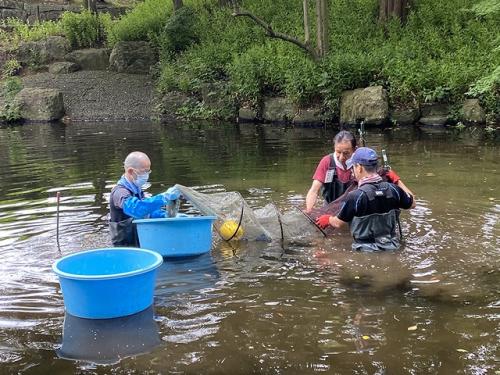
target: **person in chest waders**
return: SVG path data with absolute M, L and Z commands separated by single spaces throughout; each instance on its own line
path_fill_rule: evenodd
M 381 176 L 377 173 L 378 157 L 374 150 L 366 147 L 361 147 L 356 150 L 352 157 L 352 167 L 354 176 L 358 183 L 358 189 L 348 193 L 338 215 L 322 215 L 316 220 L 316 224 L 322 228 L 328 227 L 341 228 L 348 224 L 353 238 L 353 249 L 367 251 L 396 250 L 400 245 L 397 228 L 399 224 L 399 217 L 400 209 L 407 209 L 416 207 L 413 195 L 407 188 L 403 188 L 392 183 L 383 181 Z
M 110 221 L 109 223 L 112 242 L 114 246 L 127 246 L 138 247 L 139 245 L 135 224 L 133 224 L 133 219 L 154 218 L 163 218 L 168 216 L 167 212 L 161 208 L 180 197 L 180 192 L 174 188 L 169 188 L 166 192 L 150 197 L 146 197 L 142 188 L 148 181 L 151 170 L 151 162 L 148 156 L 144 152 L 134 151 L 127 156 L 124 162 L 124 173 L 118 182 L 116 186 L 112 189 L 110 197 Z
M 319 163 L 313 176 L 313 182 L 306 196 L 306 203 L 305 214 L 311 214 L 317 199 L 319 192 L 323 197 L 326 205 L 336 200 L 351 187 L 356 184 L 353 174 L 353 166 L 351 158 L 356 149 L 357 145 L 356 139 L 352 133 L 343 129 L 333 139 L 334 152 L 323 157 Z M 392 169 L 384 173 L 386 180 L 405 188 L 399 177 Z

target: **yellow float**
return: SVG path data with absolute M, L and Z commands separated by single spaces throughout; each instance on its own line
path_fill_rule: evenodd
M 219 232 L 222 238 L 227 241 L 231 239 L 233 239 L 237 240 L 241 239 L 244 234 L 242 227 L 238 227 L 238 223 L 232 220 L 225 220 L 219 229 Z

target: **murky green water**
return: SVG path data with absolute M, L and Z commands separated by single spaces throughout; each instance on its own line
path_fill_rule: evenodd
M 66 317 L 58 281 L 50 266 L 60 256 L 56 244 L 56 191 L 62 192 L 60 241 L 63 255 L 109 244 L 106 219 L 109 190 L 119 177 L 123 158 L 130 150 L 145 150 L 151 157 L 153 170 L 151 192 L 156 193 L 175 183 L 199 187 L 203 191 L 226 189 L 240 191 L 254 209 L 273 201 L 283 210 L 303 204 L 313 171 L 321 156 L 329 151 L 333 130 L 229 125 L 180 127 L 145 124 L 76 124 L 72 125 L 30 125 L 0 129 L 0 373 L 45 374 L 91 373 L 104 374 L 212 373 L 216 374 L 335 373 L 380 374 L 384 373 L 495 374 L 499 372 L 500 300 L 500 221 L 499 169 L 500 148 L 475 134 L 461 137 L 450 133 L 432 133 L 409 130 L 369 131 L 370 146 L 387 149 L 393 166 L 418 196 L 417 208 L 401 215 L 408 245 L 397 254 L 353 254 L 347 233 L 307 244 L 282 246 L 278 243 L 245 243 L 232 247 L 220 242 L 209 255 L 189 260 L 166 262 L 159 271 L 154 308 L 143 315 L 105 328 Z M 103 352 L 116 350 L 124 358 L 107 366 L 59 358 L 61 351 L 85 358 L 90 349 Z M 101 332 L 119 341 L 101 348 Z M 126 357 L 130 352 L 147 352 L 141 355 Z

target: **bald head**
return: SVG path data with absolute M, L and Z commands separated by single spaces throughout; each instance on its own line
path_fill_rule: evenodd
M 124 162 L 124 169 L 126 170 L 129 168 L 139 169 L 150 168 L 148 167 L 151 163 L 149 158 L 145 153 L 138 151 L 134 151 L 129 154 L 126 158 Z

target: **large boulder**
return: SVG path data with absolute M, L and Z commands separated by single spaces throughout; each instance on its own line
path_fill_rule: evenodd
M 101 48 L 103 49 L 90 48 L 86 49 L 76 50 L 70 53 L 65 56 L 65 60 L 72 62 L 78 65 L 83 70 L 92 70 L 96 71 L 103 70 L 107 70 L 109 63 L 109 49 Z
M 167 93 L 161 97 L 155 107 L 155 113 L 154 117 L 158 118 L 161 123 L 176 122 L 179 118 L 177 112 L 183 107 L 191 103 L 192 99 L 183 93 L 177 92 L 167 92 Z
M 28 121 L 33 121 L 37 122 L 58 120 L 62 118 L 64 114 L 64 106 L 62 93 L 58 90 L 54 89 L 30 88 L 23 88 L 16 96 L 14 100 L 19 107 L 21 117 Z
M 323 116 L 321 109 L 318 107 L 309 108 L 301 109 L 297 112 L 293 118 L 292 122 L 298 125 L 317 124 L 325 122 L 326 120 L 325 116 Z
M 485 110 L 482 108 L 478 99 L 466 99 L 463 104 L 461 110 L 461 117 L 462 121 L 468 124 L 484 124 L 486 120 Z
M 413 108 L 412 107 L 408 108 L 397 108 L 393 109 L 390 116 L 393 123 L 399 125 L 411 125 L 417 122 L 420 116 L 420 109 L 417 107 Z
M 422 105 L 421 110 L 421 118 L 419 119 L 419 123 L 429 126 L 443 126 L 448 122 L 450 110 L 448 104 L 438 103 L 430 103 Z
M 295 106 L 287 98 L 281 97 L 268 97 L 263 99 L 263 112 L 262 114 L 263 120 L 270 122 L 287 122 L 292 120 L 295 115 L 296 111 Z
M 387 121 L 389 114 L 389 109 L 387 93 L 385 89 L 381 86 L 374 86 L 370 87 L 345 91 L 341 95 L 340 122 L 341 124 L 352 125 L 364 120 L 366 124 L 379 125 Z
M 74 72 L 79 70 L 79 66 L 77 64 L 70 62 L 65 61 L 63 62 L 56 62 L 50 65 L 49 68 L 49 73 L 56 74 L 66 74 Z
M 145 74 L 149 73 L 151 66 L 157 61 L 153 50 L 147 42 L 139 41 L 131 41 L 129 42 L 119 42 L 114 46 L 109 59 L 109 66 L 111 70 L 124 73 L 141 74 Z
M 258 118 L 258 111 L 255 109 L 250 107 L 244 106 L 239 108 L 237 121 L 240 123 L 251 122 L 255 122 Z
M 46 39 L 34 42 L 24 42 L 18 47 L 17 58 L 20 63 L 24 65 L 44 65 L 54 61 L 63 60 L 70 49 L 70 46 L 68 40 L 59 36 L 51 36 Z

